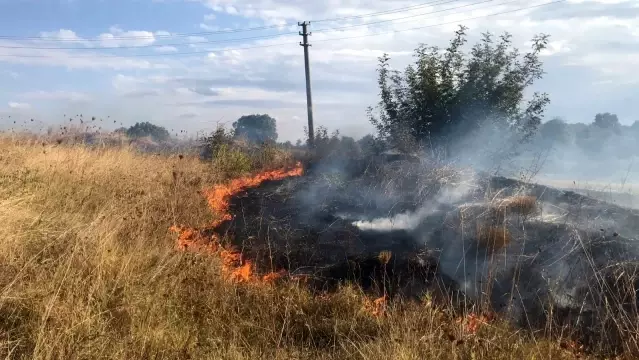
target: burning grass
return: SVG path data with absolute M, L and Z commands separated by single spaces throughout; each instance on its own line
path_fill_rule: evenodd
M 238 283 L 221 278 L 227 257 L 175 250 L 175 234 L 166 230 L 173 224 L 184 224 L 184 229 L 201 228 L 216 221 L 201 190 L 204 184 L 213 184 L 226 177 L 193 157 L 141 155 L 127 148 L 89 149 L 84 146 L 29 145 L 15 140 L 0 139 L 0 356 L 9 359 L 67 359 L 90 358 L 135 359 L 162 358 L 377 359 L 474 358 L 497 359 L 575 359 L 568 342 L 532 339 L 497 322 L 484 322 L 471 318 L 461 321 L 447 309 L 428 302 L 374 301 L 375 309 L 366 308 L 367 298 L 358 287 L 344 286 L 330 294 L 318 297 L 294 281 L 284 281 L 274 286 L 263 286 L 263 281 Z M 211 243 L 193 239 L 203 234 L 194 230 L 180 232 L 182 240 L 203 244 Z M 231 265 L 239 278 L 245 277 L 247 267 Z M 396 254 L 385 254 L 381 260 L 393 263 Z M 227 248 L 230 262 L 242 260 Z
M 207 239 L 196 229 L 171 226 L 171 230 L 178 233 L 177 247 L 181 250 L 193 250 L 219 256 L 222 262 L 222 269 L 227 278 L 236 282 L 252 282 L 260 279 L 256 275 L 252 260 L 243 258 L 243 254 L 234 246 L 223 246 L 221 237 L 213 232 Z M 208 226 L 213 229 L 220 226 L 223 222 L 232 220 L 233 216 L 229 211 L 230 199 L 247 188 L 256 187 L 265 181 L 282 179 L 294 176 L 301 176 L 303 172 L 302 164 L 298 162 L 290 169 L 281 169 L 264 171 L 254 175 L 234 179 L 230 181 L 215 185 L 202 192 L 210 208 L 218 217 Z M 271 283 L 284 276 L 287 272 L 280 269 L 262 276 L 261 280 L 267 283 Z

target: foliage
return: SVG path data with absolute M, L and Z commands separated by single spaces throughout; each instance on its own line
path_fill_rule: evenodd
M 378 114 L 374 114 L 373 108 L 368 108 L 369 118 L 377 130 L 379 137 L 398 149 L 406 151 L 428 144 L 434 146 L 440 145 L 447 146 L 456 138 L 489 126 L 499 130 L 510 129 L 524 140 L 529 138 L 540 124 L 545 107 L 549 101 L 546 94 L 535 93 L 529 101 L 524 102 L 524 91 L 543 75 L 542 65 L 538 55 L 547 46 L 548 36 L 539 34 L 532 39 L 532 50 L 520 58 L 519 50 L 512 48 L 511 34 L 500 35 L 498 42 L 490 33 L 483 34 L 481 42 L 475 45 L 468 56 L 462 52 L 462 47 L 467 41 L 465 27 L 460 27 L 446 50 L 421 44 L 415 51 L 415 62 L 407 67 L 403 73 L 390 69 L 390 58 L 387 54 L 379 58 L 378 79 L 380 94 Z
M 134 138 L 146 137 L 148 136 L 157 141 L 165 141 L 169 139 L 170 135 L 167 129 L 163 127 L 152 124 L 148 122 L 144 122 L 140 123 L 137 123 L 129 128 L 126 132 L 129 137 Z
M 253 164 L 251 158 L 244 152 L 240 149 L 233 147 L 228 144 L 221 144 L 217 148 L 213 158 L 213 162 L 214 168 L 230 177 L 237 177 L 245 174 L 251 171 Z
M 255 114 L 251 115 L 246 115 L 241 117 L 232 124 L 234 131 L 234 138 L 243 138 L 253 143 L 273 142 L 277 140 L 278 134 L 277 135 L 276 121 L 275 119 L 266 114 Z
M 539 129 L 539 135 L 547 144 L 551 145 L 557 143 L 566 143 L 569 139 L 568 126 L 561 118 L 555 118 L 543 124 L 542 123 Z
M 215 168 L 232 177 L 241 175 L 251 171 L 260 171 L 273 166 L 281 166 L 288 165 L 291 160 L 289 154 L 277 147 L 281 147 L 288 148 L 284 145 L 278 145 L 271 142 L 264 142 L 257 146 L 254 144 L 247 144 L 237 139 L 226 129 L 220 126 L 214 132 L 209 135 L 199 139 L 200 153 L 200 158 L 211 162 Z
M 209 135 L 205 136 L 198 140 L 201 151 L 200 152 L 200 157 L 205 160 L 212 160 L 214 156 L 219 150 L 223 146 L 229 146 L 232 142 L 232 136 L 223 126 L 218 126 L 216 130 Z
M 601 153 L 607 147 L 617 148 L 619 150 L 616 156 L 624 156 L 636 152 L 634 146 L 624 150 L 625 144 L 636 144 L 639 140 L 639 121 L 629 126 L 621 125 L 617 115 L 613 113 L 606 112 L 596 114 L 592 122 L 588 124 L 584 123 L 578 123 L 568 124 L 559 118 L 555 118 L 540 125 L 535 146 L 540 147 L 544 147 L 549 145 L 556 146 L 560 145 L 567 146 L 576 146 L 581 152 L 592 155 Z
M 598 127 L 602 129 L 611 129 L 618 130 L 620 124 L 617 115 L 606 112 L 607 113 L 600 113 L 596 114 L 593 125 Z
M 315 129 L 314 138 L 314 149 L 313 151 L 315 159 L 325 159 L 329 158 L 345 160 L 349 158 L 354 159 L 366 157 L 379 154 L 384 148 L 384 144 L 380 141 L 371 135 L 367 135 L 357 141 L 352 137 L 340 135 L 339 130 L 335 130 L 329 134 L 328 129 L 324 126 L 320 125 Z M 308 131 L 305 126 L 304 130 L 306 138 L 308 138 Z
M 357 141 L 357 145 L 359 146 L 360 150 L 363 154 L 377 154 L 383 150 L 383 144 L 377 139 L 372 135 L 368 134 Z
M 291 141 L 287 141 L 283 143 L 282 142 L 282 146 L 287 149 L 292 149 L 293 147 L 293 143 L 292 145 Z

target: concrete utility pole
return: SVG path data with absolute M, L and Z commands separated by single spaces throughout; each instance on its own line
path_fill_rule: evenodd
M 312 34 L 307 31 L 307 26 L 310 25 L 310 22 L 303 21 L 305 22 L 298 22 L 298 26 L 302 26 L 302 31 L 298 33 L 303 37 L 303 41 L 299 45 L 304 47 L 305 72 L 306 78 L 307 111 L 308 119 L 308 126 L 309 146 L 312 147 L 314 146 L 314 131 L 313 122 L 312 99 L 311 90 L 310 75 L 309 54 L 308 47 L 311 46 L 308 42 L 308 36 Z

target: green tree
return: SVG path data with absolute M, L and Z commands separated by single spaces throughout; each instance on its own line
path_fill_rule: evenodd
M 145 137 L 149 136 L 153 139 L 157 141 L 165 141 L 169 139 L 170 135 L 167 129 L 163 127 L 152 124 L 148 122 L 143 122 L 141 123 L 137 123 L 129 128 L 126 132 L 127 136 L 134 138 Z
M 539 128 L 539 135 L 542 141 L 547 144 L 562 143 L 566 143 L 569 138 L 569 134 L 567 125 L 562 119 L 558 118 L 554 118 L 542 124 Z
M 232 124 L 235 138 L 244 138 L 249 141 L 255 143 L 272 142 L 276 141 L 278 136 L 275 119 L 266 114 L 254 114 L 252 115 L 246 115 L 241 117 Z
M 223 126 L 218 126 L 215 131 L 208 135 L 204 136 L 198 140 L 200 147 L 200 156 L 202 159 L 209 160 L 213 159 L 217 153 L 218 153 L 224 148 L 229 147 L 232 143 L 232 136 Z
M 600 113 L 596 114 L 592 125 L 600 129 L 610 130 L 616 133 L 619 133 L 621 129 L 621 125 L 616 114 L 605 112 L 607 113 Z
M 522 138 L 519 142 L 526 140 L 535 132 L 541 121 L 545 107 L 549 101 L 547 94 L 534 93 L 530 100 L 524 102 L 524 91 L 544 74 L 539 54 L 547 45 L 548 35 L 537 35 L 532 40 L 532 50 L 521 57 L 518 49 L 512 47 L 511 37 L 507 32 L 496 41 L 490 33 L 483 34 L 482 40 L 472 48 L 470 55 L 464 54 L 462 48 L 466 41 L 466 27 L 460 27 L 446 49 L 442 51 L 437 47 L 421 45 L 415 50 L 415 62 L 407 67 L 403 73 L 390 68 L 390 58 L 387 54 L 379 58 L 378 75 L 380 98 L 376 114 L 371 106 L 368 110 L 369 119 L 376 128 L 380 139 L 401 150 L 406 150 L 427 144 L 448 146 L 455 138 L 488 126 L 501 130 L 509 129 Z
M 376 154 L 380 152 L 382 146 L 373 135 L 367 134 L 357 141 L 359 147 L 363 153 L 369 155 Z

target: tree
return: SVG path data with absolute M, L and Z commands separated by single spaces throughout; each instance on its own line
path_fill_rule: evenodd
M 554 118 L 547 122 L 542 124 L 539 129 L 539 135 L 542 141 L 549 144 L 560 143 L 566 143 L 569 138 L 568 128 L 566 123 L 562 119 L 558 118 Z
M 208 135 L 204 136 L 198 140 L 200 147 L 200 157 L 205 160 L 211 160 L 222 148 L 227 147 L 232 143 L 232 137 L 227 130 L 223 126 L 218 126 L 215 131 Z
M 364 154 L 375 154 L 380 146 L 379 142 L 375 139 L 373 135 L 369 134 L 368 134 L 363 137 L 357 141 L 359 147 Z
M 149 136 L 153 139 L 157 141 L 164 141 L 169 139 L 170 135 L 167 129 L 163 127 L 152 124 L 148 122 L 143 122 L 141 123 L 137 123 L 129 128 L 126 132 L 127 136 L 134 138 L 145 137 Z
M 615 132 L 619 132 L 621 125 L 616 114 L 612 114 L 607 112 L 605 113 L 600 113 L 596 114 L 594 119 L 593 126 L 602 129 L 611 130 Z
M 541 121 L 545 107 L 549 101 L 547 94 L 534 93 L 530 100 L 524 102 L 524 91 L 543 75 L 542 65 L 538 55 L 547 46 L 548 35 L 537 35 L 532 40 L 532 50 L 520 58 L 519 50 L 512 48 L 511 36 L 507 33 L 500 36 L 497 42 L 490 33 L 483 34 L 482 40 L 472 48 L 469 56 L 462 52 L 462 47 L 466 42 L 466 28 L 462 26 L 456 32 L 447 49 L 442 51 L 437 47 L 429 47 L 422 44 L 415 51 L 415 62 L 407 67 L 403 73 L 390 69 L 390 58 L 387 54 L 379 58 L 378 77 L 380 96 L 377 115 L 369 106 L 369 119 L 376 128 L 380 139 L 401 150 L 427 145 L 448 147 L 454 139 L 484 128 L 493 127 L 497 130 L 511 130 L 520 137 L 519 143 L 533 135 Z
M 266 114 L 256 114 L 252 115 L 246 115 L 241 117 L 232 124 L 234 131 L 234 138 L 244 138 L 249 141 L 255 143 L 272 142 L 276 141 L 278 136 L 276 126 L 276 120 L 268 115 Z

